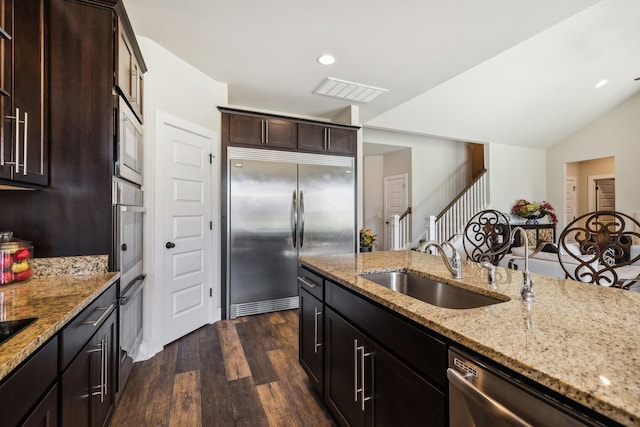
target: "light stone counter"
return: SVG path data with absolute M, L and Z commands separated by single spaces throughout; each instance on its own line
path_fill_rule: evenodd
M 529 378 L 623 425 L 640 425 L 640 297 L 640 293 L 609 288 L 533 274 L 535 301 L 529 304 L 519 299 L 522 272 L 497 268 L 497 287 L 489 289 L 486 271 L 474 263 L 466 263 L 463 268 L 463 279 L 453 279 L 439 256 L 412 251 L 391 251 L 319 257 L 302 257 L 300 261 L 351 289 Z M 440 308 L 399 293 L 357 276 L 362 272 L 400 270 L 410 271 L 508 301 L 485 307 L 460 310 Z
M 105 290 L 119 278 L 119 272 L 102 272 L 100 273 L 52 276 L 34 278 L 28 281 L 0 287 L 3 302 L 0 306 L 0 315 L 3 320 L 10 320 L 37 317 L 36 321 L 32 323 L 9 339 L 0 344 L 0 381 L 31 354 L 55 334 Z

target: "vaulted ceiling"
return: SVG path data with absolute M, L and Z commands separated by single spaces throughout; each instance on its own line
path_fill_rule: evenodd
M 479 142 L 488 142 L 546 148 L 556 143 L 640 90 L 640 54 L 640 0 L 540 0 L 533 2 L 506 0 L 460 0 L 445 2 L 437 0 L 325 0 L 318 2 L 294 0 L 123 0 L 136 34 L 148 37 L 218 81 L 228 83 L 230 105 L 328 119 L 349 105 L 359 105 L 361 123 L 365 126 Z M 327 76 L 389 90 L 366 104 L 312 93 Z M 326 52 L 336 56 L 335 65 L 321 66 L 315 59 Z M 594 85 L 605 78 L 609 82 L 597 90 Z

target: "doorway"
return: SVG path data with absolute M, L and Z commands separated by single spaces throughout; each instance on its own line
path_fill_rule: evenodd
M 563 217 L 566 226 L 573 217 L 577 217 L 596 210 L 615 208 L 615 157 L 606 157 L 604 158 L 593 159 L 576 162 L 568 162 L 565 166 L 565 193 L 564 200 L 565 214 Z M 572 178 L 575 178 L 575 192 L 569 191 L 569 186 Z M 574 211 L 571 217 L 569 211 L 571 204 Z M 596 196 L 596 187 L 600 188 L 601 193 Z M 600 182 L 599 186 L 596 181 Z
M 395 215 L 401 215 L 408 209 L 408 174 L 401 174 L 392 176 L 384 177 L 384 198 L 383 196 L 385 225 L 384 230 L 384 249 L 387 250 L 392 247 L 392 217 Z

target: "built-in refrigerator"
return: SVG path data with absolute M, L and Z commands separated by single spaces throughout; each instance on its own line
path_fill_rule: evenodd
M 354 157 L 349 157 L 233 147 L 228 147 L 227 184 L 227 213 L 226 288 L 227 318 L 298 308 L 297 273 L 297 256 L 353 253 L 355 249 L 355 188 Z

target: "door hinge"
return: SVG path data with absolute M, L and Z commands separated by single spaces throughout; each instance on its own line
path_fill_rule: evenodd
M 214 158 L 213 154 L 209 154 L 210 164 L 214 163 L 213 162 L 213 158 Z
M 210 289 L 210 297 L 212 297 L 213 296 L 212 289 L 211 287 Z
M 209 224 L 210 230 L 212 230 L 213 226 L 212 222 L 211 220 Z

